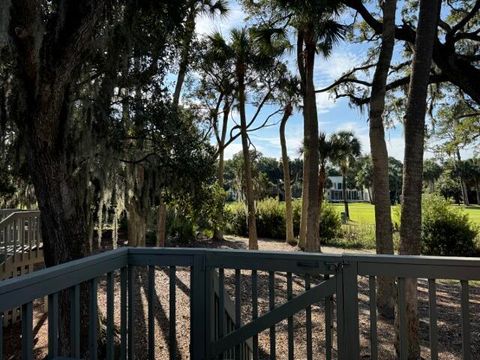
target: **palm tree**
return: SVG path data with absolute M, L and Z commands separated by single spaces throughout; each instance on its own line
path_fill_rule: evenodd
M 425 135 L 425 122 L 427 93 L 432 61 L 432 57 L 441 5 L 441 0 L 421 0 L 420 5 L 411 74 L 406 111 L 404 121 L 405 144 L 403 193 L 403 201 L 401 213 L 400 244 L 399 254 L 419 255 L 421 248 L 421 206 L 423 159 Z M 419 326 L 417 304 L 417 279 L 406 279 L 405 286 L 407 307 L 408 351 L 408 359 L 420 359 Z
M 346 177 L 349 169 L 355 161 L 355 158 L 361 154 L 361 146 L 359 141 L 351 131 L 341 131 L 332 135 L 331 140 L 338 151 L 334 154 L 333 162 L 339 167 L 342 175 L 342 189 L 345 211 L 345 215 L 346 219 L 349 219 L 349 211 L 346 187 L 347 187 L 346 181 Z
M 429 190 L 431 193 L 435 191 L 435 183 L 439 178 L 441 175 L 443 171 L 442 167 L 435 162 L 434 160 L 428 159 L 424 161 L 423 168 L 423 178 L 426 183 L 427 183 Z
M 181 41 L 181 45 L 179 66 L 179 70 L 177 75 L 177 79 L 173 96 L 173 104 L 178 105 L 180 99 L 180 95 L 191 58 L 191 51 L 192 43 L 195 32 L 195 21 L 198 14 L 207 14 L 211 16 L 219 15 L 224 17 L 229 11 L 227 3 L 225 0 L 204 0 L 200 1 L 196 0 L 190 0 L 190 6 L 187 13 L 184 26 L 184 35 Z
M 369 114 L 369 134 L 373 172 L 373 195 L 375 207 L 376 251 L 380 254 L 393 254 L 393 243 L 390 194 L 388 153 L 386 144 L 383 117 L 385 106 L 386 83 L 393 53 L 395 40 L 395 22 L 396 0 L 386 0 L 383 5 L 383 19 L 382 42 L 378 61 L 373 78 Z M 392 278 L 378 277 L 378 299 L 377 306 L 381 314 L 389 318 L 394 316 L 394 282 Z

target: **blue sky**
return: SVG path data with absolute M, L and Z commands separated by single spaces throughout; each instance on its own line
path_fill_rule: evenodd
M 320 131 L 329 134 L 341 130 L 352 130 L 362 143 L 362 152 L 369 153 L 368 125 L 366 113 L 361 113 L 358 109 L 350 107 L 347 99 L 333 100 L 327 93 L 317 94 L 317 106 Z M 318 56 L 316 60 L 315 73 L 315 84 L 317 88 L 327 86 L 346 71 L 357 65 L 361 64 L 366 54 L 366 45 L 341 42 L 336 46 L 328 59 Z M 197 19 L 196 32 L 201 35 L 207 35 L 218 30 L 226 36 L 230 29 L 243 26 L 245 14 L 238 3 L 230 0 L 230 12 L 225 18 L 212 18 L 208 16 L 202 16 Z M 262 129 L 250 134 L 251 139 L 257 150 L 261 151 L 266 156 L 279 158 L 281 154 L 279 139 L 279 132 L 278 125 Z M 297 110 L 287 123 L 286 133 L 289 156 L 298 157 L 298 152 L 303 136 L 303 118 L 301 113 Z M 386 137 L 389 155 L 401 160 L 403 159 L 404 144 L 402 126 L 395 120 L 397 124 L 395 128 L 387 130 Z M 226 148 L 226 157 L 230 158 L 242 148 L 239 140 Z M 271 112 L 272 108 L 268 108 L 256 122 L 260 123 Z M 295 59 L 288 59 L 290 68 L 294 71 L 296 67 Z M 253 113 L 254 109 L 251 105 L 247 110 L 247 115 Z M 348 19 L 348 14 L 344 16 Z

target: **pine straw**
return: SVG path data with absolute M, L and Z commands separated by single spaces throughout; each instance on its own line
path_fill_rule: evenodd
M 460 304 L 460 282 L 437 281 L 438 327 L 440 359 L 461 359 L 462 344 Z M 155 332 L 155 359 L 169 359 L 168 335 L 169 331 L 169 318 L 168 269 L 157 268 L 155 280 L 156 297 L 154 302 Z M 176 313 L 177 342 L 174 350 L 178 359 L 189 359 L 190 331 L 190 274 L 188 268 L 177 268 Z M 136 270 L 135 305 L 135 359 L 147 359 L 148 329 L 148 315 L 147 297 L 148 285 L 146 268 Z M 34 303 L 34 354 L 36 359 L 43 359 L 47 352 L 47 330 L 48 322 L 43 305 L 43 300 L 39 300 Z M 368 279 L 359 278 L 359 304 L 362 358 L 369 359 L 369 316 Z M 312 339 L 314 359 L 323 359 L 325 355 L 325 334 L 324 303 L 321 298 L 319 303 L 312 306 Z M 418 289 L 420 321 L 420 334 L 422 358 L 426 359 L 430 358 L 429 348 L 428 301 L 428 283 L 424 280 L 420 280 Z M 472 283 L 470 289 L 470 306 L 472 346 L 472 359 L 480 358 L 480 291 L 477 283 Z M 379 318 L 378 325 L 379 359 L 394 359 L 394 328 L 392 322 Z M 306 312 L 302 311 L 294 315 L 295 351 L 295 359 L 306 359 Z M 20 359 L 20 324 L 16 324 L 4 330 L 6 359 Z M 251 271 L 241 271 L 242 322 L 247 323 L 251 318 Z M 258 302 L 260 315 L 266 313 L 269 307 L 268 272 L 258 272 Z M 276 325 L 276 359 L 286 359 L 288 354 L 287 339 L 287 320 Z M 216 243 L 208 241 L 197 242 L 196 247 L 246 249 L 247 239 L 229 237 L 226 242 Z M 284 273 L 275 273 L 275 305 L 278 306 L 286 301 L 286 277 Z M 297 251 L 296 248 L 281 242 L 266 240 L 259 240 L 260 250 Z M 270 353 L 270 344 L 269 329 L 259 334 L 260 357 L 266 359 Z M 115 325 L 120 326 L 120 292 L 118 274 L 115 280 Z M 100 279 L 98 301 L 100 314 L 106 314 L 105 279 Z M 225 288 L 233 298 L 235 287 L 234 270 L 225 270 Z M 293 275 L 293 290 L 295 296 L 304 292 L 304 277 Z M 324 253 L 338 253 L 344 251 L 334 248 L 323 248 Z M 336 357 L 336 340 L 334 327 L 333 332 L 334 359 Z M 312 278 L 312 287 L 321 280 Z

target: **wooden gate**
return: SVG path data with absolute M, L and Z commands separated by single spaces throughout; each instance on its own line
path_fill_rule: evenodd
M 280 259 L 267 257 L 260 253 L 236 257 L 233 252 L 227 260 L 213 253 L 206 256 L 205 260 L 206 288 L 206 318 L 205 331 L 207 335 L 205 351 L 208 359 L 258 359 L 267 356 L 259 353 L 259 334 L 268 330 L 269 346 L 268 356 L 272 359 L 279 358 L 295 359 L 298 339 L 295 334 L 298 328 L 294 323 L 294 317 L 300 313 L 305 316 L 305 337 L 306 360 L 319 359 L 314 350 L 313 341 L 318 342 L 312 329 L 312 308 L 323 312 L 325 326 L 322 347 L 326 359 L 346 359 L 355 358 L 354 354 L 358 354 L 358 318 L 356 270 L 352 265 L 343 263 L 338 257 L 322 256 L 321 260 L 317 257 L 302 254 L 293 261 L 285 262 Z M 288 354 L 277 354 L 276 326 L 286 321 L 288 333 L 287 345 Z M 235 317 L 230 326 L 225 316 L 233 311 L 224 311 L 229 303 L 233 303 Z M 259 302 L 268 292 L 268 308 L 261 311 Z M 212 286 L 214 297 L 209 295 Z

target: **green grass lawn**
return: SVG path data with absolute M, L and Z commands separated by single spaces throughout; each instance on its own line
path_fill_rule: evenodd
M 352 222 L 362 224 L 374 224 L 374 206 L 369 203 L 349 203 L 350 218 Z M 462 205 L 452 205 L 453 208 L 461 209 L 466 212 L 469 216 L 470 220 L 480 225 L 480 206 L 476 205 L 466 207 Z M 333 203 L 334 208 L 340 213 L 344 211 L 344 207 L 343 203 Z M 394 219 L 399 216 L 399 210 L 400 210 L 398 206 L 393 206 L 392 209 L 392 218 Z

